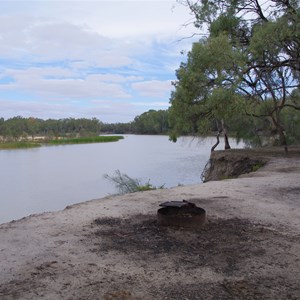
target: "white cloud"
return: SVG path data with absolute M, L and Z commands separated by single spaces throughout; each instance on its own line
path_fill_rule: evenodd
M 81 61 L 93 66 L 108 68 L 115 68 L 131 64 L 132 60 L 129 55 L 128 46 L 122 41 L 105 37 L 86 27 L 65 22 L 54 20 L 50 21 L 38 18 L 31 19 L 14 16 L 0 16 L 0 54 L 2 58 L 23 60 L 35 62 L 42 62 L 66 60 Z M 9 27 L 7 24 L 13 24 Z
M 121 83 L 134 81 L 138 81 L 143 79 L 143 77 L 137 76 L 126 76 L 115 74 L 111 74 L 107 73 L 105 74 L 98 74 L 90 75 L 89 78 L 93 78 L 93 80 L 100 82 L 110 82 Z
M 80 25 L 86 25 L 94 31 L 102 35 L 110 37 L 119 38 L 150 35 L 177 35 L 180 28 L 183 36 L 189 31 L 185 28 L 180 27 L 191 18 L 188 9 L 178 4 L 175 0 L 163 1 L 104 1 L 41 1 L 23 1 L 26 5 L 15 6 L 12 1 L 6 1 L 6 10 L 13 6 L 13 10 L 19 15 L 23 14 L 33 17 L 38 16 L 44 19 L 49 18 L 61 20 L 74 24 Z
M 30 100 L 25 102 L 22 102 L 2 99 L 0 102 L 0 113 L 2 117 L 7 118 L 18 115 L 25 117 L 36 117 L 45 119 L 52 118 L 64 118 L 71 117 L 76 111 L 73 106 L 69 103 L 50 103 Z M 80 116 L 80 114 L 77 115 Z
M 18 115 L 25 117 L 35 117 L 45 119 L 53 118 L 58 119 L 73 117 L 71 118 L 79 118 L 83 117 L 91 118 L 95 117 L 104 122 L 110 123 L 111 122 L 128 122 L 133 120 L 135 116 L 142 114 L 144 111 L 144 107 L 137 107 L 133 104 L 124 102 L 113 102 L 110 100 L 101 100 L 99 103 L 97 100 L 89 102 L 87 101 L 84 105 L 74 102 L 64 102 L 54 101 L 50 103 L 35 101 L 20 102 L 5 99 L 7 100 L 0 100 L 0 115 L 6 119 Z M 18 111 L 18 114 L 14 113 Z
M 31 91 L 33 94 L 49 98 L 55 97 L 69 99 L 73 98 L 77 99 L 80 98 L 85 99 L 93 97 L 129 98 L 131 97 L 130 94 L 125 91 L 120 84 L 109 82 L 100 77 L 102 75 L 88 75 L 83 78 L 77 77 L 76 79 L 76 74 L 64 69 L 56 68 L 31 68 L 24 70 L 7 70 L 4 74 L 14 79 L 14 82 L 6 84 L 0 84 L 0 90 L 12 90 Z
M 166 95 L 171 93 L 170 92 L 172 87 L 171 82 L 170 80 L 161 81 L 157 80 L 150 80 L 152 81 L 148 81 L 133 83 L 132 85 L 133 89 L 134 89 L 142 96 L 150 97 L 161 98 L 165 97 Z
M 0 86 L 1 116 L 27 115 L 35 114 L 35 117 L 63 117 L 64 113 L 70 116 L 92 116 L 109 118 L 113 121 L 128 121 L 139 113 L 143 113 L 145 109 L 166 107 L 172 87 L 171 82 L 175 76 L 175 71 L 181 59 L 180 50 L 189 46 L 187 41 L 177 42 L 184 36 L 190 36 L 189 30 L 180 26 L 190 18 L 186 8 L 176 5 L 176 1 L 46 1 L 0 1 L 0 56 L 3 62 L 0 66 Z
M 72 71 L 72 70 L 60 67 L 30 67 L 26 69 L 7 69 L 2 72 L 3 77 L 4 76 L 8 76 L 13 78 L 17 81 L 19 80 L 21 81 L 25 79 L 31 78 L 35 80 L 36 80 L 49 77 L 64 78 L 76 77 L 78 75 Z
M 170 106 L 169 105 L 167 102 L 150 102 L 152 103 L 146 102 L 137 102 L 135 103 L 131 103 L 132 105 L 137 106 L 142 106 L 147 107 L 151 106 L 152 110 L 154 107 L 158 108 L 165 109 Z

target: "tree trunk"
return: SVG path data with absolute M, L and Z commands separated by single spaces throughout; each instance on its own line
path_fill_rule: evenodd
M 223 120 L 222 121 L 222 129 L 224 133 L 224 137 L 225 147 L 224 146 L 225 150 L 230 149 L 231 149 L 229 142 L 228 136 L 227 134 L 227 130 Z
M 224 146 L 225 150 L 230 149 L 231 149 L 228 138 L 227 134 L 224 132 L 224 135 L 225 147 Z
M 288 149 L 286 137 L 285 133 L 282 127 L 278 128 L 278 130 L 280 143 L 284 148 L 285 154 L 288 154 Z
M 217 138 L 217 142 L 215 143 L 211 149 L 211 151 L 212 153 L 217 146 L 218 146 L 219 142 L 220 142 L 219 137 L 222 131 L 223 130 L 219 130 L 216 137 Z
M 287 141 L 284 128 L 281 125 L 279 119 L 278 115 L 277 117 L 276 115 L 276 119 L 273 115 L 272 117 L 272 121 L 275 126 L 276 130 L 277 131 L 279 135 L 279 139 L 280 145 L 284 147 L 285 154 L 288 154 L 288 150 Z

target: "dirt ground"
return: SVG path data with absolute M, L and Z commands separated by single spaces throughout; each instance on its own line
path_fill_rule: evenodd
M 63 299 L 74 300 L 85 299 L 122 300 L 179 299 L 300 299 L 300 160 L 297 156 L 288 158 L 273 158 L 259 171 L 234 179 L 211 182 L 203 184 L 110 197 L 90 201 L 69 207 L 62 211 L 30 216 L 20 220 L 0 225 L 0 299 Z M 207 222 L 201 229 L 187 229 L 158 226 L 156 215 L 159 203 L 170 200 L 184 200 L 188 200 L 205 209 L 207 214 Z

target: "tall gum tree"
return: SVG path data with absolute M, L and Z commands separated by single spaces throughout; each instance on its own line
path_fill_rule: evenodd
M 299 1 L 276 0 L 268 1 L 248 0 L 244 1 L 234 0 L 222 0 L 206 1 L 177 1 L 189 7 L 195 18 L 194 24 L 196 28 L 208 28 L 207 37 L 194 44 L 188 55 L 186 63 L 182 63 L 176 73 L 177 79 L 174 83 L 175 89 L 171 96 L 170 119 L 174 129 L 173 139 L 182 132 L 203 133 L 208 130 L 209 126 L 213 122 L 224 125 L 223 130 L 237 120 L 244 120 L 248 127 L 255 118 L 264 120 L 261 124 L 269 127 L 269 133 L 278 138 L 280 144 L 286 147 L 287 143 L 286 133 L 281 119 L 282 111 L 287 107 L 300 110 L 299 102 L 291 101 L 291 93 L 299 88 L 300 70 L 300 22 Z M 252 131 L 257 132 L 263 129 L 253 126 Z

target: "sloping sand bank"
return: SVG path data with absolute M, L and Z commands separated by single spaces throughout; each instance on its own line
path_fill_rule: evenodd
M 259 171 L 237 179 L 209 182 L 204 184 L 111 197 L 91 201 L 69 207 L 62 211 L 30 216 L 21 220 L 0 225 L 0 299 L 144 299 L 300 299 L 300 161 L 298 157 L 273 159 Z M 159 227 L 156 222 L 156 213 L 160 202 L 171 200 L 184 200 L 190 200 L 206 210 L 208 218 L 206 225 L 199 231 Z

